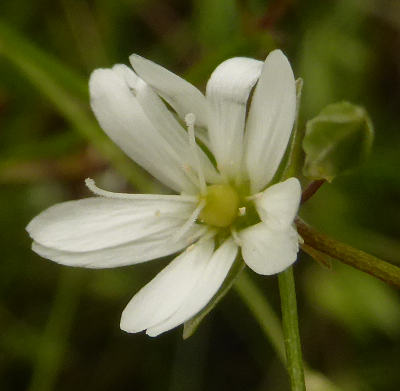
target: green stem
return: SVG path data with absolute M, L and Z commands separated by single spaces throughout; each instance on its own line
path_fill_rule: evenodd
M 244 269 L 235 282 L 234 288 L 255 319 L 259 324 L 264 335 L 274 349 L 282 363 L 286 368 L 286 357 L 283 333 L 281 323 L 278 317 L 261 290 L 257 285 L 250 277 Z M 326 391 L 341 391 L 332 382 L 321 373 L 313 370 L 303 361 L 306 383 L 314 384 L 318 382 L 320 389 Z
M 287 367 L 291 382 L 292 391 L 306 391 L 305 385 L 303 364 L 299 332 L 297 310 L 295 287 L 293 272 L 292 266 L 290 267 L 278 275 L 281 302 L 284 339 L 287 361 Z
M 79 302 L 81 289 L 85 273 L 75 270 L 66 269 L 61 272 L 57 293 L 44 331 L 41 340 L 34 365 L 29 391 L 50 391 L 54 389 L 58 374 L 61 368 L 63 358 L 67 350 L 67 342 Z
M 305 203 L 305 202 L 313 196 L 326 181 L 327 180 L 322 179 L 320 180 L 316 180 L 311 182 L 305 189 L 302 194 L 301 200 L 301 204 Z
M 335 240 L 324 234 L 320 233 L 297 217 L 296 224 L 299 235 L 303 238 L 305 244 L 313 248 L 318 251 L 376 277 L 387 283 L 400 288 L 400 268 L 396 266 L 367 253 Z

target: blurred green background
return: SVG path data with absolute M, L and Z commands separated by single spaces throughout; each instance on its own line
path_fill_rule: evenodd
M 159 191 L 150 178 L 121 154 L 102 133 L 89 110 L 87 79 L 93 69 L 127 61 L 129 53 L 138 53 L 169 68 L 203 89 L 210 72 L 224 59 L 238 55 L 264 59 L 270 50 L 279 46 L 291 60 L 296 76 L 305 79 L 301 116 L 303 121 L 316 115 L 325 104 L 344 99 L 367 107 L 377 132 L 373 152 L 367 164 L 358 171 L 324 186 L 300 212 L 307 221 L 330 235 L 400 265 L 400 143 L 399 120 L 400 96 L 400 2 L 396 0 L 241 0 L 65 0 L 55 1 L 2 0 L 0 4 L 0 240 L 0 389 L 38 391 L 63 390 L 166 390 L 170 391 L 227 390 L 289 390 L 286 372 L 257 321 L 234 289 L 230 292 L 190 339 L 182 342 L 180 328 L 154 339 L 141 334 L 129 335 L 119 330 L 120 313 L 132 295 L 169 260 L 162 260 L 114 270 L 82 270 L 63 267 L 40 258 L 30 250 L 30 241 L 24 229 L 31 218 L 53 203 L 90 195 L 83 182 L 86 177 L 94 177 L 101 186 L 117 191 Z M 373 278 L 334 261 L 332 270 L 326 270 L 303 253 L 295 266 L 301 331 L 305 361 L 345 391 L 399 390 L 400 383 L 400 297 L 396 290 Z M 279 315 L 279 301 L 276 277 L 250 276 Z M 328 391 L 315 377 L 308 390 Z

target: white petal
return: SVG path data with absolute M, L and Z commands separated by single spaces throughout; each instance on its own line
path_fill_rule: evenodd
M 273 177 L 283 156 L 289 140 L 295 118 L 296 106 L 296 92 L 294 76 L 290 65 L 284 54 L 278 49 L 269 54 L 265 61 L 261 76 L 255 89 L 247 121 L 245 137 L 245 159 L 248 175 L 253 193 L 260 191 L 268 184 Z
M 134 95 L 134 88 L 128 85 L 125 78 L 117 67 L 116 69 L 98 69 L 91 74 L 89 85 L 92 108 L 101 126 L 113 141 L 130 157 L 166 185 L 178 192 L 184 192 L 192 193 L 196 191 L 196 187 L 187 176 L 183 170 L 184 162 L 180 157 L 158 132 L 146 116 Z M 141 80 L 131 71 L 131 82 Z
M 43 246 L 63 251 L 78 252 L 94 251 L 115 246 L 132 241 L 146 238 L 181 227 L 196 207 L 196 203 L 165 200 L 124 200 L 99 197 L 95 197 L 74 201 L 70 201 L 52 206 L 34 218 L 26 228 L 32 239 Z
M 205 226 L 195 225 L 192 229 L 180 237 L 179 240 L 171 240 L 171 236 L 179 231 L 174 229 L 159 235 L 153 235 L 145 240 L 139 240 L 127 243 L 114 247 L 94 251 L 80 252 L 71 252 L 48 248 L 33 241 L 32 248 L 36 253 L 45 258 L 61 264 L 76 267 L 99 268 L 109 268 L 130 265 L 144 262 L 169 255 L 177 252 L 190 245 L 200 237 L 205 234 L 206 230 Z
M 156 336 L 181 324 L 191 318 L 201 310 L 215 295 L 225 279 L 236 257 L 238 247 L 232 239 L 228 239 L 217 249 L 209 260 L 201 276 L 193 290 L 189 293 L 187 299 L 177 311 L 173 315 L 163 322 L 146 330 L 149 336 Z
M 131 69 L 124 65 L 118 64 L 113 69 L 121 74 L 125 79 L 127 83 L 135 92 L 135 96 L 147 117 L 161 136 L 180 158 L 183 162 L 184 167 L 196 172 L 196 166 L 195 157 L 191 148 L 188 133 L 181 125 L 174 116 L 167 108 L 161 99 L 147 83 L 137 77 Z M 197 151 L 207 182 L 215 183 L 219 180 L 219 175 L 207 156 L 201 148 L 197 147 Z
M 197 125 L 203 126 L 207 126 L 207 107 L 204 95 L 195 87 L 178 76 L 159 65 L 136 54 L 132 54 L 130 60 L 132 66 L 138 75 L 157 91 L 158 94 L 170 104 L 183 120 L 187 113 L 195 113 Z
M 131 300 L 123 311 L 121 319 L 121 329 L 130 332 L 138 332 L 151 327 L 163 321 L 172 315 L 181 305 L 186 299 L 188 295 L 192 290 L 202 273 L 208 259 L 211 257 L 214 245 L 212 240 L 198 242 L 190 247 L 182 254 L 176 258 L 167 266 L 149 283 L 142 288 Z
M 284 231 L 278 231 L 270 229 L 267 225 L 262 222 L 239 232 L 239 237 L 242 242 L 242 255 L 245 262 L 252 270 L 259 274 L 268 275 L 279 273 L 294 263 L 297 257 L 298 249 L 298 236 L 295 229 L 291 227 Z
M 274 185 L 268 188 L 255 199 L 256 208 L 260 217 L 270 228 L 278 230 L 286 230 L 292 223 L 297 213 L 301 197 L 301 189 L 300 182 L 295 178 L 290 178 L 285 181 Z
M 216 158 L 219 170 L 230 178 L 234 178 L 239 172 L 242 159 L 243 137 L 245 122 L 247 103 L 251 90 L 259 78 L 263 64 L 261 61 L 242 57 L 237 57 L 225 61 L 218 66 L 212 74 L 208 82 L 206 94 L 210 109 L 209 116 L 209 134 L 212 150 Z

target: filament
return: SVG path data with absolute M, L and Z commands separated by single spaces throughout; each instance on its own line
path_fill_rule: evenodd
M 173 235 L 172 240 L 177 241 L 186 233 L 190 230 L 190 229 L 195 223 L 202 210 L 205 206 L 206 203 L 205 200 L 201 200 L 196 208 L 179 230 Z
M 193 113 L 188 113 L 185 117 L 185 121 L 188 129 L 190 146 L 192 150 L 197 170 L 200 188 L 202 195 L 206 194 L 206 182 L 199 155 L 195 137 L 195 131 L 194 127 L 196 118 Z
M 192 202 L 198 202 L 198 196 L 182 195 L 170 195 L 148 194 L 138 194 L 118 193 L 107 191 L 99 188 L 95 185 L 95 181 L 90 178 L 85 179 L 85 183 L 89 190 L 95 195 L 104 197 L 108 198 L 119 199 L 142 200 L 167 200 L 171 201 Z
M 231 234 L 234 241 L 239 247 L 242 245 L 242 242 L 238 235 L 238 234 L 235 228 L 231 227 Z

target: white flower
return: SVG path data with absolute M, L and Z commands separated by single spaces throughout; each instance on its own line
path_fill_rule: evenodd
M 184 250 L 149 283 L 132 298 L 122 314 L 121 329 L 130 332 L 147 331 L 148 335 L 155 336 L 185 322 L 201 310 L 218 291 L 240 250 L 246 264 L 258 274 L 277 274 L 295 262 L 298 250 L 298 237 L 293 225 L 301 194 L 299 182 L 295 177 L 268 187 L 284 155 L 295 119 L 296 105 L 295 81 L 289 62 L 280 50 L 270 52 L 264 63 L 248 58 L 232 58 L 219 65 L 208 80 L 206 96 L 190 84 L 162 67 L 137 55 L 129 57 L 134 70 L 119 64 L 110 69 L 95 69 L 90 80 L 91 103 L 94 113 L 105 132 L 129 156 L 165 185 L 180 195 L 152 195 L 112 193 L 97 188 L 91 179 L 86 182 L 96 197 L 62 203 L 49 208 L 31 221 L 27 229 L 33 240 L 33 250 L 44 257 L 65 265 L 102 268 L 130 265 L 169 255 Z M 205 152 L 207 148 L 216 160 L 216 167 Z M 250 105 L 248 99 L 255 86 Z M 174 112 L 170 111 L 164 101 L 170 105 Z

